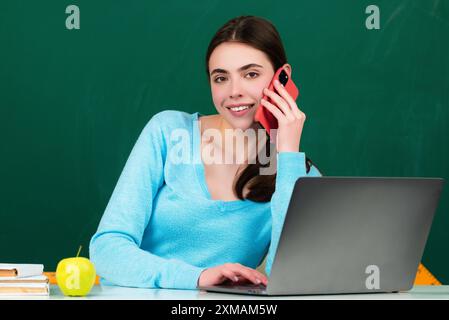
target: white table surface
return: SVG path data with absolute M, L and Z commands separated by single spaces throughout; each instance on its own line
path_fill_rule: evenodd
M 57 285 L 51 285 L 50 292 L 50 296 L 0 296 L 0 300 L 9 300 L 13 299 L 28 300 L 64 300 L 68 299 L 79 300 L 305 300 L 323 300 L 363 300 L 368 299 L 373 300 L 424 299 L 442 299 L 449 300 L 449 286 L 416 286 L 411 290 L 407 292 L 391 293 L 337 295 L 288 296 L 266 297 L 246 295 L 214 293 L 198 290 L 181 290 L 159 289 L 147 289 L 107 286 L 94 286 L 90 293 L 84 297 L 68 297 L 64 296 Z

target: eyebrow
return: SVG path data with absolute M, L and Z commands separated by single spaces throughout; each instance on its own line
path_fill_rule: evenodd
M 263 66 L 253 63 L 240 67 L 238 70 L 239 72 L 252 68 L 256 67 L 263 68 Z M 222 73 L 226 74 L 230 73 L 226 70 L 218 68 L 216 68 L 210 73 L 210 77 L 211 76 L 216 73 Z

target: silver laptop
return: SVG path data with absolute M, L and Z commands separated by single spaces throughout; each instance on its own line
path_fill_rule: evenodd
M 207 291 L 259 295 L 291 295 L 363 293 L 408 291 L 412 288 L 425 247 L 444 182 L 442 178 L 399 178 L 377 177 L 305 177 L 297 180 L 292 194 L 280 239 L 267 286 L 250 284 L 242 285 L 225 284 L 199 288 Z

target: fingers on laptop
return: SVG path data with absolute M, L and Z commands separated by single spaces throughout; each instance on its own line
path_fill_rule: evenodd
M 223 271 L 223 275 L 234 282 L 238 282 L 242 278 L 246 279 L 255 284 L 262 284 L 267 285 L 267 277 L 258 271 L 254 269 L 244 266 L 238 263 L 229 263 L 224 265 Z

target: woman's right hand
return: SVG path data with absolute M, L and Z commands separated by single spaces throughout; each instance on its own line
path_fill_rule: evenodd
M 257 270 L 242 265 L 238 263 L 228 263 L 203 270 L 198 280 L 198 286 L 211 286 L 221 284 L 226 281 L 229 280 L 235 283 L 247 282 L 251 282 L 255 284 L 262 284 L 267 285 L 268 278 Z

